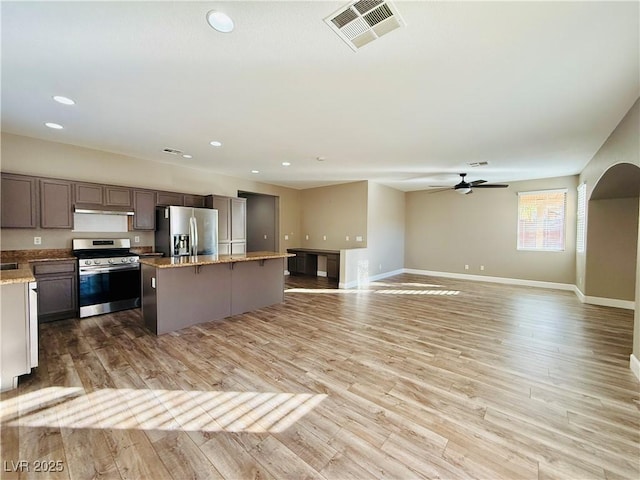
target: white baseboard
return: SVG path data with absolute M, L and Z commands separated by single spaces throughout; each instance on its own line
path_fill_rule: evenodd
M 631 354 L 630 357 L 630 368 L 631 370 L 639 381 L 640 381 L 640 362 L 637 357 L 633 354 Z
M 594 305 L 602 306 L 619 308 L 631 310 L 635 310 L 636 305 L 634 301 L 631 301 L 616 299 L 602 297 L 588 296 L 583 293 L 576 285 L 574 291 L 581 302 Z
M 369 277 L 370 282 L 379 280 L 404 273 L 404 269 L 399 269 L 393 271 L 382 273 Z
M 290 271 L 288 270 L 284 270 L 284 275 L 286 276 L 290 275 Z
M 527 286 L 541 288 L 555 289 L 573 291 L 575 290 L 575 285 L 571 284 L 520 279 L 479 275 L 464 274 L 458 273 L 431 271 L 414 269 L 403 269 L 403 272 L 413 274 L 466 280 L 515 285 Z
M 365 282 L 372 282 L 386 278 L 404 273 L 404 269 L 399 269 L 393 271 L 381 273 L 370 277 Z M 358 287 L 358 280 L 354 280 L 347 283 L 339 283 L 339 289 L 347 289 L 354 288 Z

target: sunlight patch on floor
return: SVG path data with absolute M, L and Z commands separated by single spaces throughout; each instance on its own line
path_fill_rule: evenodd
M 87 393 L 80 387 L 49 387 L 11 398 L 0 402 L 0 412 L 2 423 L 9 426 L 66 428 L 162 430 L 222 432 L 282 432 L 298 421 L 326 398 L 327 394 L 217 391 L 191 391 L 148 389 L 102 389 Z

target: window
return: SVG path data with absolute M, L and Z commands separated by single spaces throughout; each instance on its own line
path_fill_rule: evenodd
M 576 249 L 577 253 L 585 253 L 585 237 L 586 215 L 586 183 L 582 183 L 577 189 L 578 194 L 577 203 L 577 228 Z
M 563 251 L 565 247 L 565 229 L 566 189 L 552 190 L 518 193 L 518 223 L 517 250 L 556 251 Z

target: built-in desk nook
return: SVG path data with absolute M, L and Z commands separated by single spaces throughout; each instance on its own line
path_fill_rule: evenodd
M 318 276 L 318 257 L 326 257 L 326 276 L 338 281 L 340 277 L 340 250 L 308 249 L 310 248 L 290 248 L 286 251 L 291 254 L 295 254 L 295 257 L 289 257 L 288 262 L 288 269 L 290 274 L 295 275 L 305 275 Z

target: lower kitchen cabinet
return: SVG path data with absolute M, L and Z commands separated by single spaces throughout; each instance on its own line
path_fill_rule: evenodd
M 40 323 L 76 317 L 78 309 L 78 281 L 76 265 L 76 261 L 64 260 L 62 261 L 54 261 L 38 262 L 33 268 L 36 279 L 38 291 L 38 319 Z

